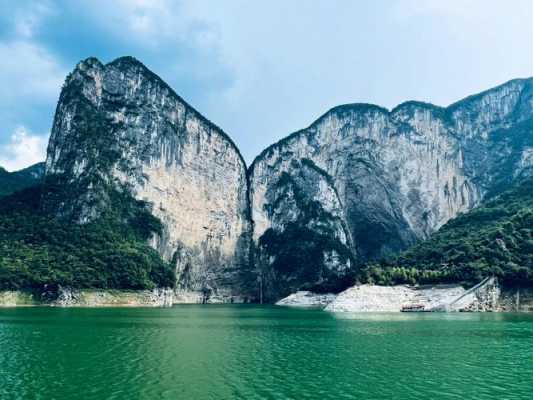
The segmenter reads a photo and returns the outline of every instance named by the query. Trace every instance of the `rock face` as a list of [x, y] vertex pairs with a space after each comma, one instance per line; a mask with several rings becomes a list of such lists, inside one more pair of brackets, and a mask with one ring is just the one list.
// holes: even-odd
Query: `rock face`
[[391, 111], [374, 105], [358, 104], [335, 107], [306, 128], [269, 147], [256, 158], [248, 171], [238, 150], [227, 135], [192, 108], [167, 85], [135, 59], [126, 56], [105, 65], [92, 57], [78, 64], [65, 82], [56, 112], [47, 154], [45, 179], [63, 188], [62, 195], [45, 197], [42, 203], [60, 217], [84, 224], [101, 216], [116, 201], [113, 192], [129, 193], [161, 220], [164, 229], [150, 241], [164, 259], [175, 264], [177, 280], [176, 301], [243, 301], [258, 294], [266, 301], [275, 301], [297, 290], [337, 291], [356, 264], [392, 254], [429, 235], [459, 213], [470, 210], [482, 200], [506, 188], [515, 179], [533, 173], [533, 80], [515, 80], [444, 108], [418, 102], [403, 103]]
[[[470, 210], [482, 200], [506, 188], [514, 179], [531, 174], [533, 169], [533, 79], [512, 81], [444, 108], [418, 102], [403, 103], [391, 111], [374, 105], [362, 104], [345, 105], [332, 109], [307, 128], [291, 135], [263, 151], [250, 166], [250, 195], [254, 225], [253, 237], [258, 263], [263, 270], [269, 271], [263, 280], [268, 281], [270, 275], [282, 275], [285, 285], [273, 284], [273, 297], [280, 298], [302, 287], [301, 282], [322, 285], [332, 275], [340, 275], [353, 264], [379, 258], [404, 249], [416, 241], [426, 238], [459, 213]], [[308, 232], [320, 233], [326, 228], [333, 242], [314, 251], [312, 258], [321, 265], [312, 267], [318, 272], [312, 276], [305, 276], [299, 269], [285, 270], [275, 263], [292, 247], [288, 239], [300, 238], [316, 250], [316, 238]], [[307, 201], [297, 201], [296, 188]], [[300, 254], [305, 255], [305, 246], [300, 246]], [[285, 247], [276, 238], [285, 238]], [[331, 263], [332, 254], [337, 262]]]
[[135, 198], [148, 204], [153, 212], [163, 223], [163, 233], [153, 238], [152, 243], [164, 259], [175, 263], [179, 291], [201, 291], [206, 302], [212, 294], [228, 299], [240, 293], [240, 274], [248, 265], [250, 222], [246, 166], [237, 148], [226, 134], [203, 117], [183, 100], [167, 85], [134, 58], [124, 57], [105, 65], [93, 58], [80, 62], [65, 82], [57, 108], [47, 153], [46, 179], [58, 180], [69, 188], [69, 197], [54, 205], [57, 215], [85, 223], [97, 218], [112, 200], [109, 189], [130, 192]]
[[[311, 289], [318, 284], [325, 286], [335, 286], [349, 270], [353, 261], [352, 255], [354, 250], [350, 234], [345, 223], [344, 212], [337, 191], [328, 175], [309, 159], [305, 158], [298, 161], [294, 160], [286, 171], [281, 173], [274, 185], [267, 188], [265, 210], [271, 227], [264, 232], [259, 241], [261, 251], [257, 260], [260, 266], [268, 265], [268, 268], [261, 267], [263, 298], [268, 301], [274, 301], [298, 288], [307, 287]], [[254, 220], [256, 226], [260, 226], [261, 220]]]

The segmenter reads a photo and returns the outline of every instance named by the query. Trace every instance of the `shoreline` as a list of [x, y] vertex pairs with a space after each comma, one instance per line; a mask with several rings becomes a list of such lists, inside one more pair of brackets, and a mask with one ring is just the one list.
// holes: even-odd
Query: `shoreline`
[[201, 292], [185, 291], [166, 288], [158, 288], [151, 290], [105, 289], [80, 289], [61, 288], [52, 292], [33, 290], [8, 290], [0, 291], [0, 308], [31, 307], [69, 307], [92, 308], [114, 307], [119, 308], [144, 307], [157, 308], [171, 307], [176, 304], [232, 304], [248, 303], [247, 299], [225, 293], [213, 295], [207, 297]]
[[307, 291], [298, 291], [278, 301], [275, 305], [291, 307], [313, 307], [336, 313], [395, 312], [533, 312], [533, 288], [502, 288], [494, 278], [487, 278], [471, 288], [465, 288], [458, 284], [446, 285], [429, 285], [413, 286], [405, 285], [385, 286], [364, 284], [351, 287], [339, 294], [320, 294]]
[[[271, 305], [287, 307], [316, 308], [335, 313], [386, 312], [400, 312], [405, 305], [424, 303], [427, 308], [423, 311], [442, 312], [533, 312], [533, 288], [502, 288], [492, 281], [488, 286], [484, 285], [466, 289], [459, 285], [433, 285], [419, 286], [399, 285], [391, 286], [369, 285], [356, 285], [338, 294], [328, 293], [319, 294], [306, 291], [299, 291], [288, 296]], [[204, 293], [161, 288], [150, 290], [96, 289], [78, 289], [60, 288], [54, 292], [31, 290], [8, 290], [0, 291], [0, 308], [41, 307], [85, 308], [163, 308], [175, 305], [214, 304], [257, 304], [243, 297], [222, 293], [206, 297]]]

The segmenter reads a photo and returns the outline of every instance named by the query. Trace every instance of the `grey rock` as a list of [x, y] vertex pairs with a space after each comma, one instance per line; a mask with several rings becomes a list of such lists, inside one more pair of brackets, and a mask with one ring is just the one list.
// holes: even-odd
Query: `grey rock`
[[163, 224], [163, 234], [152, 237], [150, 243], [167, 260], [175, 263], [177, 278], [176, 297], [182, 301], [241, 302], [256, 296], [272, 302], [299, 289], [331, 291], [360, 263], [385, 257], [429, 236], [449, 220], [505, 189], [515, 180], [533, 173], [533, 79], [515, 80], [443, 108], [420, 102], [405, 102], [391, 111], [371, 104], [352, 104], [333, 108], [307, 128], [293, 134], [264, 150], [248, 169], [231, 138], [186, 103], [171, 88], [139, 62], [128, 56], [105, 65], [93, 57], [81, 62], [67, 78], [58, 104], [47, 153], [45, 179], [56, 179], [69, 190], [65, 199], [44, 199], [43, 207], [51, 207], [58, 216], [84, 224], [97, 218], [110, 203], [109, 188], [126, 191], [147, 204]]
[[138, 61], [130, 57], [124, 57], [105, 65], [93, 57], [81, 62], [67, 78], [59, 100], [47, 153], [46, 174], [47, 179], [61, 179], [62, 184], [68, 187], [70, 195], [64, 201], [53, 205], [58, 216], [72, 219], [80, 223], [86, 223], [98, 217], [110, 202], [106, 188], [110, 187], [131, 192], [135, 198], [150, 204], [152, 213], [163, 222], [163, 233], [152, 238], [151, 243], [165, 259], [175, 263], [179, 289], [217, 293], [218, 289], [241, 296], [239, 281], [240, 270], [248, 265], [250, 223], [245, 162], [231, 139], [221, 130], [202, 116], [175, 93], [170, 87]]
[[[323, 173], [314, 177], [308, 174], [301, 190], [308, 193], [325, 208], [335, 208], [335, 215], [349, 243], [355, 264], [388, 256], [426, 238], [455, 216], [470, 210], [483, 200], [507, 188], [514, 180], [531, 174], [533, 170], [533, 79], [512, 81], [444, 108], [418, 102], [406, 102], [391, 110], [368, 104], [351, 104], [333, 108], [308, 127], [291, 135], [263, 151], [250, 166], [250, 195], [254, 225], [253, 237], [259, 266], [267, 272], [273, 268], [276, 257], [266, 251], [263, 238], [273, 230], [282, 235], [288, 221], [301, 213], [283, 190], [278, 189], [280, 180], [284, 174], [294, 175], [304, 160], [316, 166]], [[298, 276], [290, 276], [285, 278], [289, 282]]]

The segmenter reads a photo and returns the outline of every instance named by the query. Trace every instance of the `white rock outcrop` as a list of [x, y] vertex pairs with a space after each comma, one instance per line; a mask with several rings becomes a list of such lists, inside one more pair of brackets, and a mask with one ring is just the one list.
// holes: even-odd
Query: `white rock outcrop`
[[336, 299], [336, 295], [331, 293], [321, 294], [313, 293], [309, 291], [299, 291], [286, 297], [276, 302], [276, 305], [281, 306], [306, 307], [318, 307], [323, 308]]
[[424, 306], [426, 310], [430, 310], [443, 304], [447, 304], [463, 294], [466, 290], [459, 285], [447, 286], [440, 286], [419, 288], [402, 285], [394, 286], [362, 285], [357, 285], [342, 292], [326, 307], [326, 311], [339, 312], [397, 312], [401, 311], [403, 307], [415, 304]]

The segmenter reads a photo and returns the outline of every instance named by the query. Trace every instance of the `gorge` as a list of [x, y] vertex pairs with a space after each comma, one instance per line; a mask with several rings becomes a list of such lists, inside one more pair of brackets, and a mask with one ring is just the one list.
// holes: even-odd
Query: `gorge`
[[[167, 84], [133, 57], [123, 57], [105, 65], [93, 57], [79, 63], [65, 81], [57, 107], [49, 143], [43, 181], [45, 189], [32, 197], [38, 200], [34, 208], [52, 220], [84, 228], [112, 214], [119, 224], [138, 226], [137, 212], [150, 214], [150, 231], [132, 235], [133, 240], [148, 244], [174, 276], [174, 302], [274, 302], [298, 290], [337, 292], [352, 284], [362, 266], [391, 257], [428, 238], [453, 219], [478, 207], [533, 175], [533, 78], [513, 80], [444, 108], [411, 100], [390, 110], [372, 104], [348, 104], [331, 109], [305, 129], [292, 134], [264, 150], [248, 168], [232, 139], [178, 96]], [[111, 282], [90, 284], [89, 289], [109, 288], [154, 290], [164, 272], [150, 273], [147, 286]], [[16, 254], [1, 266], [12, 274], [17, 268], [32, 271], [31, 256]], [[3, 289], [26, 289], [24, 278], [16, 281], [7, 272]], [[3, 243], [11, 243], [8, 237], [14, 228], [2, 223]], [[31, 285], [50, 285], [58, 282], [51, 277]], [[531, 241], [531, 226], [524, 234]], [[21, 203], [12, 197], [6, 204]], [[84, 283], [74, 289], [88, 289]], [[25, 234], [22, 241], [34, 240]], [[11, 208], [1, 212], [10, 216]]]

